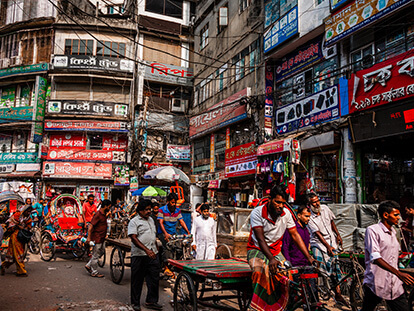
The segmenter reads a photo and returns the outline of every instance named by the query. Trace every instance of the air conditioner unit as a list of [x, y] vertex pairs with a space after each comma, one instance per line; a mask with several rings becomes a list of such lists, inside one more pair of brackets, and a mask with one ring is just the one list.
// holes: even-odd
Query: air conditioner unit
[[172, 98], [171, 111], [172, 112], [185, 112], [188, 102], [188, 100], [178, 99], [179, 98], [174, 98], [173, 100]]

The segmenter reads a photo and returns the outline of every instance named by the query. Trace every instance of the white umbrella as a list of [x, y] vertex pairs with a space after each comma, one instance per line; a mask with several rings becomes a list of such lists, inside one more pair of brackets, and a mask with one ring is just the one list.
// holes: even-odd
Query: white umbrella
[[188, 176], [181, 170], [175, 167], [171, 166], [164, 166], [166, 167], [162, 167], [151, 170], [145, 173], [144, 178], [147, 179], [154, 179], [165, 180], [173, 182], [177, 182], [179, 180], [185, 182], [186, 184], [190, 184], [191, 182]]

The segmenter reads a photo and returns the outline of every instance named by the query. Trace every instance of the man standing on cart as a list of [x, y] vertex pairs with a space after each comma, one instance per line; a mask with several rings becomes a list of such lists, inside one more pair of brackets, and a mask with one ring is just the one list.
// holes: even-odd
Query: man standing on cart
[[252, 229], [249, 238], [247, 248], [247, 259], [252, 271], [252, 275], [253, 295], [250, 307], [254, 310], [264, 310], [281, 311], [286, 309], [289, 297], [288, 292], [289, 280], [284, 276], [278, 273], [285, 259], [281, 252], [283, 236], [287, 229], [294, 242], [310, 263], [314, 262], [297, 230], [291, 213], [288, 209], [284, 207], [287, 195], [285, 189], [281, 186], [275, 186], [270, 193], [270, 199], [263, 204], [257, 207], [251, 212], [250, 221]]

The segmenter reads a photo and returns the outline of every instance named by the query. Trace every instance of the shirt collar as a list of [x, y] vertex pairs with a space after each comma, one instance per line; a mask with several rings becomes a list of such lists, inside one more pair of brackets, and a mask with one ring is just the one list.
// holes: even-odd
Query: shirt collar
[[[270, 222], [271, 222], [274, 226], [275, 222], [270, 216], [268, 212], [268, 205], [270, 204], [270, 200], [265, 204], [263, 205], [262, 212], [262, 217]], [[285, 211], [283, 210], [282, 214], [278, 217], [283, 217], [285, 215]]]
[[385, 233], [391, 234], [395, 231], [394, 230], [391, 226], [391, 230], [390, 230], [386, 227], [382, 221], [379, 223], [379, 225], [381, 228]]

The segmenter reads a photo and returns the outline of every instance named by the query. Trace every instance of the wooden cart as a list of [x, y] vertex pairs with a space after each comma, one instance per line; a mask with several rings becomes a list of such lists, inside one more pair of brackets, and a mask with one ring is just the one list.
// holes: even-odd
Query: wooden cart
[[[196, 311], [198, 308], [198, 304], [210, 308], [224, 310], [240, 310], [244, 311], [248, 309], [252, 295], [251, 272], [250, 267], [245, 260], [231, 258], [233, 259], [211, 260], [194, 260], [188, 261], [168, 260], [175, 271], [180, 272], [175, 282], [173, 295], [174, 311], [185, 310], [191, 310]], [[235, 308], [231, 306], [232, 301], [237, 304]], [[214, 292], [220, 292], [220, 295], [214, 295]]]
[[127, 256], [127, 253], [131, 251], [131, 240], [128, 238], [124, 239], [120, 239], [106, 238], [106, 245], [113, 247], [111, 252], [110, 259], [110, 272], [111, 278], [114, 283], [118, 284], [122, 281], [125, 269], [125, 267], [130, 267], [131, 265], [130, 256]]

